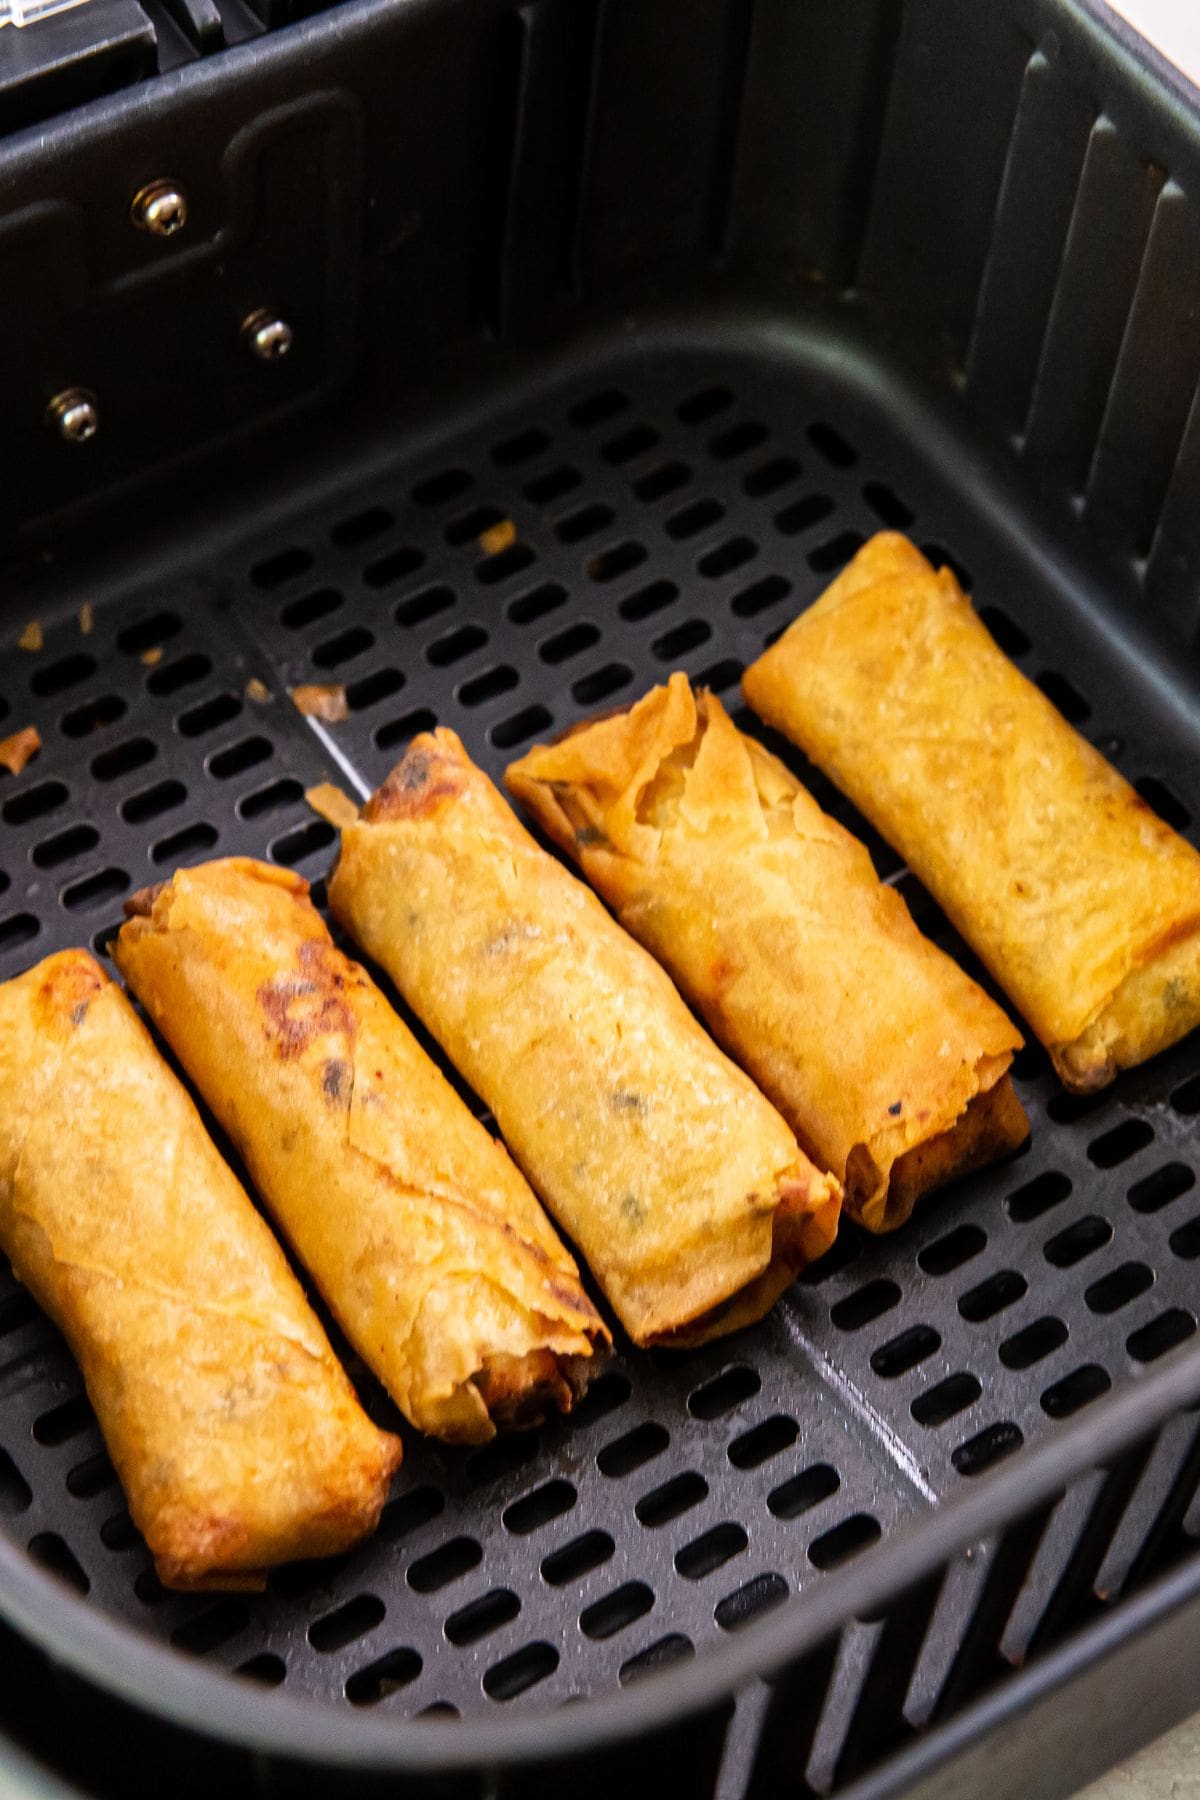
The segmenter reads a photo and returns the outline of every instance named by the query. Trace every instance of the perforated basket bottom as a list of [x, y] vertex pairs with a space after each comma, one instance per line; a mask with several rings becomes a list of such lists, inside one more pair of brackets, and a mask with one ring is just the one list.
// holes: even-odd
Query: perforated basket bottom
[[[449, 722], [492, 773], [530, 741], [683, 668], [736, 704], [739, 672], [875, 528], [897, 525], [958, 568], [999, 641], [1174, 825], [1192, 827], [1180, 795], [1196, 793], [1200, 744], [1037, 574], [880, 408], [776, 351], [661, 348], [655, 356], [617, 357], [422, 457], [286, 521], [234, 563], [185, 572], [170, 591], [128, 596], [86, 620], [46, 620], [41, 651], [4, 650], [0, 734], [37, 723], [45, 749], [22, 777], [0, 781], [0, 979], [67, 943], [108, 940], [127, 892], [177, 865], [217, 854], [256, 853], [322, 875], [334, 834], [304, 806], [303, 788], [321, 777], [376, 784], [415, 730]], [[1086, 1102], [1065, 1098], [1036, 1048], [1016, 1066], [1035, 1135], [1025, 1156], [967, 1181], [890, 1240], [866, 1242], [852, 1230], [762, 1327], [700, 1354], [619, 1358], [572, 1420], [465, 1455], [413, 1439], [378, 1536], [349, 1558], [277, 1572], [265, 1597], [193, 1600], [164, 1594], [130, 1523], [72, 1360], [11, 1276], [0, 1282], [0, 1510], [19, 1543], [121, 1620], [269, 1685], [404, 1713], [549, 1703], [600, 1692], [708, 1644], [821, 1578], [907, 1517], [1102, 1395], [1196, 1330], [1192, 1261], [1200, 1254], [1193, 1116], [1200, 1110], [1200, 1047], [1193, 1042]], [[980, 972], [910, 875], [813, 771], [802, 770], [831, 810], [864, 836], [927, 930]], [[352, 716], [322, 744], [284, 697], [298, 680], [346, 682]], [[347, 1359], [375, 1417], [395, 1425], [392, 1408], [360, 1366]]]

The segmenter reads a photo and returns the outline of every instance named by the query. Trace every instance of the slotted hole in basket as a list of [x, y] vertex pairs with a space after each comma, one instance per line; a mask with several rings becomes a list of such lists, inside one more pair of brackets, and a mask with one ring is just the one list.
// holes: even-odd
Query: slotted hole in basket
[[131, 882], [127, 872], [117, 867], [108, 867], [72, 884], [64, 890], [61, 896], [62, 905], [70, 912], [86, 912], [94, 910], [128, 889]]
[[1022, 1370], [1033, 1366], [1066, 1343], [1069, 1335], [1068, 1328], [1062, 1320], [1047, 1314], [1033, 1322], [1005, 1340], [1001, 1345], [998, 1354], [1005, 1367], [1014, 1370]]
[[32, 1491], [11, 1457], [6, 1451], [0, 1448], [0, 1513], [12, 1517], [27, 1510], [32, 1501]]
[[466, 1480], [471, 1487], [479, 1487], [511, 1474], [527, 1466], [536, 1459], [538, 1448], [538, 1436], [533, 1430], [498, 1437], [468, 1457], [466, 1467]]
[[665, 529], [669, 537], [677, 541], [686, 541], [724, 518], [725, 507], [713, 498], [703, 498], [691, 502], [670, 516], [665, 523]]
[[32, 852], [32, 860], [35, 866], [41, 869], [56, 868], [95, 848], [100, 840], [100, 834], [95, 828], [87, 825], [74, 825], [42, 841]]
[[836, 510], [834, 501], [828, 495], [812, 494], [798, 499], [776, 513], [773, 523], [784, 536], [797, 535], [827, 518]]
[[948, 567], [964, 592], [971, 592], [974, 585], [974, 579], [971, 571], [945, 544], [938, 540], [928, 540], [920, 546], [927, 559], [937, 568]]
[[313, 562], [312, 554], [297, 546], [293, 546], [257, 563], [250, 568], [250, 580], [261, 589], [272, 590], [310, 569]]
[[416, 483], [412, 490], [412, 497], [420, 506], [435, 506], [444, 504], [458, 497], [470, 488], [473, 478], [466, 469], [451, 467], [424, 478]]
[[338, 548], [353, 549], [385, 532], [395, 523], [393, 514], [383, 506], [375, 505], [364, 509], [338, 522], [330, 531], [331, 540]]
[[192, 738], [204, 735], [239, 716], [242, 710], [242, 701], [232, 694], [224, 693], [215, 696], [182, 714], [177, 721], [177, 727], [183, 737]]
[[1114, 1313], [1148, 1290], [1154, 1283], [1154, 1272], [1146, 1264], [1135, 1261], [1127, 1261], [1108, 1274], [1089, 1285], [1085, 1292], [1085, 1302], [1092, 1312], [1105, 1316]]
[[862, 1254], [862, 1239], [851, 1224], [840, 1222], [838, 1234], [829, 1250], [813, 1264], [808, 1267], [799, 1278], [804, 1287], [816, 1287], [822, 1285], [831, 1278], [840, 1274]]
[[45, 698], [57, 696], [90, 677], [96, 672], [97, 666], [95, 659], [82, 652], [75, 652], [35, 671], [30, 680], [30, 687], [34, 694]]
[[373, 1705], [411, 1685], [423, 1671], [423, 1661], [417, 1650], [404, 1646], [391, 1651], [350, 1676], [345, 1685], [345, 1694], [348, 1701], [355, 1706]]
[[564, 605], [568, 598], [568, 591], [559, 583], [547, 582], [509, 602], [506, 609], [508, 618], [515, 624], [523, 625], [535, 622]]
[[772, 575], [763, 578], [735, 594], [730, 603], [731, 609], [737, 617], [754, 617], [788, 597], [792, 591], [791, 582], [779, 575]]
[[545, 431], [535, 427], [528, 427], [502, 440], [491, 449], [492, 460], [500, 467], [515, 467], [542, 454], [550, 447], [551, 439]]
[[457, 693], [458, 702], [465, 707], [472, 707], [483, 704], [519, 686], [520, 676], [516, 668], [507, 664], [500, 664], [473, 677], [462, 684]]
[[575, 1485], [563, 1478], [554, 1478], [509, 1505], [502, 1514], [502, 1524], [514, 1536], [526, 1536], [538, 1530], [551, 1521], [568, 1513], [575, 1505], [578, 1497]]
[[476, 1539], [460, 1534], [412, 1564], [407, 1573], [407, 1581], [414, 1591], [422, 1594], [435, 1592], [457, 1580], [477, 1566], [482, 1559], [482, 1550]]
[[0, 921], [0, 954], [6, 953], [31, 941], [39, 935], [41, 928], [39, 921], [33, 914], [21, 913]]
[[541, 1576], [551, 1586], [560, 1587], [570, 1585], [606, 1562], [613, 1556], [615, 1547], [612, 1537], [603, 1530], [593, 1529], [577, 1537], [544, 1558], [541, 1564]]
[[282, 1685], [287, 1676], [287, 1665], [283, 1658], [271, 1652], [261, 1652], [237, 1666], [235, 1673], [245, 1679], [265, 1688], [273, 1688]]
[[800, 1472], [774, 1488], [768, 1496], [768, 1510], [777, 1519], [788, 1520], [800, 1517], [837, 1492], [840, 1486], [840, 1478], [836, 1470], [828, 1463], [818, 1463]]
[[363, 654], [374, 646], [375, 640], [373, 633], [361, 625], [347, 629], [318, 645], [311, 653], [313, 665], [322, 670], [331, 670]]
[[643, 545], [634, 540], [626, 540], [592, 556], [587, 565], [587, 573], [593, 581], [606, 584], [631, 571], [647, 560], [648, 552]]
[[219, 838], [219, 833], [215, 827], [206, 821], [197, 821], [158, 841], [151, 848], [151, 860], [157, 867], [166, 864], [181, 864], [199, 854], [204, 854], [215, 846]]
[[566, 544], [574, 544], [580, 542], [611, 525], [616, 516], [612, 508], [603, 503], [593, 502], [579, 508], [556, 523], [555, 532], [560, 541]]
[[294, 867], [308, 857], [328, 848], [337, 836], [334, 829], [326, 820], [314, 819], [274, 840], [268, 849], [271, 859], [282, 866]]
[[347, 685], [345, 692], [347, 705], [352, 713], [364, 711], [401, 691], [406, 684], [406, 678], [402, 671], [392, 667], [383, 667]]
[[710, 438], [707, 447], [710, 455], [720, 462], [733, 460], [762, 445], [770, 435], [767, 429], [761, 422], [748, 420], [725, 428]]
[[526, 482], [523, 491], [525, 497], [535, 505], [551, 505], [581, 485], [583, 478], [579, 469], [567, 464], [561, 464]]
[[489, 1668], [483, 1676], [483, 1687], [489, 1698], [501, 1702], [513, 1699], [549, 1677], [557, 1669], [560, 1658], [559, 1653], [549, 1642], [537, 1641], [526, 1646]]
[[553, 715], [543, 706], [536, 704], [525, 708], [494, 725], [489, 732], [490, 742], [498, 749], [510, 749], [546, 731], [553, 723]]
[[674, 661], [708, 641], [712, 634], [712, 627], [705, 619], [694, 619], [679, 624], [653, 641], [651, 647], [652, 653], [659, 661]]
[[28, 1553], [41, 1566], [76, 1590], [80, 1595], [86, 1595], [90, 1588], [90, 1580], [71, 1549], [62, 1537], [53, 1532], [45, 1531], [33, 1536], [28, 1545]]
[[639, 1522], [648, 1529], [656, 1529], [676, 1519], [700, 1503], [707, 1497], [709, 1490], [707, 1481], [696, 1471], [685, 1471], [648, 1492], [635, 1505], [635, 1514]]
[[579, 1627], [587, 1637], [597, 1641], [603, 1641], [614, 1636], [645, 1615], [653, 1608], [655, 1597], [653, 1591], [645, 1582], [630, 1580], [589, 1606], [580, 1614]]
[[1113, 1228], [1107, 1220], [1098, 1215], [1089, 1215], [1076, 1221], [1048, 1241], [1044, 1247], [1044, 1255], [1051, 1265], [1058, 1268], [1072, 1267], [1107, 1244], [1112, 1238]]
[[90, 1499], [114, 1485], [118, 1479], [107, 1454], [100, 1452], [75, 1465], [68, 1473], [66, 1483], [69, 1492], [76, 1498]]
[[574, 698], [580, 705], [594, 705], [628, 685], [633, 679], [633, 671], [626, 663], [610, 662], [573, 683], [571, 691]]
[[677, 416], [682, 423], [693, 425], [702, 424], [729, 408], [734, 403], [734, 393], [724, 384], [713, 384], [693, 394], [677, 406]]
[[947, 1377], [914, 1398], [909, 1409], [915, 1421], [928, 1429], [938, 1428], [973, 1404], [982, 1395], [982, 1386], [978, 1379], [968, 1371], [959, 1371]]
[[869, 481], [862, 487], [863, 498], [882, 523], [895, 530], [905, 530], [914, 522], [915, 514], [905, 501], [887, 484], [880, 481]]
[[1123, 1121], [1091, 1142], [1088, 1147], [1088, 1159], [1100, 1169], [1110, 1169], [1117, 1166], [1150, 1144], [1154, 1139], [1154, 1129], [1144, 1120], [1131, 1118]]
[[1196, 1321], [1192, 1314], [1182, 1308], [1173, 1308], [1165, 1311], [1150, 1322], [1131, 1333], [1125, 1343], [1130, 1356], [1139, 1363], [1149, 1363], [1186, 1341], [1196, 1330]]
[[422, 1484], [390, 1500], [384, 1507], [377, 1534], [387, 1542], [398, 1541], [423, 1525], [441, 1515], [445, 1505], [444, 1497], [439, 1490], [428, 1484]]
[[903, 1331], [873, 1352], [870, 1361], [873, 1372], [884, 1380], [895, 1379], [909, 1372], [941, 1347], [941, 1335], [929, 1325], [918, 1324]]
[[754, 540], [743, 534], [729, 539], [705, 553], [698, 559], [697, 568], [699, 574], [708, 579], [719, 579], [734, 572], [752, 560], [758, 553], [758, 546]]
[[568, 412], [568, 418], [573, 425], [589, 428], [603, 424], [628, 409], [630, 403], [627, 395], [619, 389], [609, 388], [598, 392], [575, 403]]
[[799, 1427], [795, 1419], [786, 1414], [776, 1414], [735, 1437], [727, 1449], [728, 1459], [734, 1467], [745, 1470], [756, 1468], [788, 1449], [799, 1437]]
[[1040, 672], [1035, 683], [1069, 723], [1076, 725], [1084, 723], [1091, 715], [1092, 709], [1090, 704], [1067, 677], [1054, 670]]
[[694, 1654], [694, 1645], [683, 1633], [670, 1633], [656, 1641], [622, 1664], [618, 1674], [619, 1683], [626, 1685], [653, 1674], [675, 1663], [690, 1659]]
[[107, 783], [145, 766], [157, 757], [157, 746], [148, 738], [141, 737], [131, 739], [100, 754], [91, 763], [91, 773], [98, 782]]
[[1034, 1221], [1059, 1204], [1072, 1193], [1072, 1183], [1066, 1175], [1058, 1171], [1050, 1170], [1042, 1173], [1007, 1197], [1004, 1206], [1015, 1223], [1026, 1223]]
[[839, 569], [852, 558], [865, 541], [861, 533], [854, 531], [843, 531], [815, 548], [807, 555], [808, 566], [817, 573], [831, 573]]
[[698, 673], [694, 679], [697, 688], [706, 688], [719, 694], [733, 687], [739, 682], [746, 666], [737, 658], [725, 658]]
[[866, 1284], [833, 1305], [830, 1311], [831, 1322], [840, 1330], [850, 1333], [857, 1331], [871, 1323], [898, 1304], [903, 1296], [896, 1282], [880, 1277]]
[[414, 627], [453, 607], [458, 599], [455, 590], [444, 584], [436, 584], [422, 590], [398, 604], [394, 609], [393, 616], [397, 624], [406, 627]]
[[1166, 783], [1154, 776], [1145, 776], [1134, 782], [1135, 790], [1162, 820], [1178, 832], [1186, 832], [1192, 821], [1191, 811]]
[[959, 1313], [967, 1322], [978, 1323], [989, 1320], [1021, 1299], [1029, 1289], [1024, 1275], [1014, 1269], [1004, 1269], [997, 1272], [961, 1296], [958, 1302]]
[[1196, 1075], [1171, 1092], [1170, 1101], [1172, 1109], [1183, 1116], [1189, 1117], [1200, 1114], [1200, 1075]]
[[451, 546], [460, 547], [479, 539], [482, 535], [505, 521], [505, 513], [493, 504], [483, 504], [476, 507], [450, 521], [444, 528], [445, 539]]
[[757, 1371], [747, 1365], [739, 1365], [729, 1367], [693, 1391], [688, 1398], [688, 1409], [692, 1416], [704, 1421], [711, 1421], [725, 1416], [761, 1390], [761, 1378]]
[[386, 1606], [376, 1595], [363, 1594], [354, 1597], [312, 1622], [307, 1631], [308, 1643], [318, 1652], [327, 1654], [343, 1649], [375, 1628], [385, 1618]]
[[939, 1278], [953, 1272], [980, 1253], [987, 1245], [986, 1233], [976, 1225], [964, 1224], [957, 1227], [920, 1251], [917, 1258], [918, 1266], [927, 1274]]
[[1081, 1366], [1044, 1391], [1040, 1399], [1041, 1407], [1050, 1418], [1060, 1419], [1070, 1416], [1108, 1391], [1112, 1385], [1110, 1376], [1102, 1367], [1093, 1363]]
[[1169, 1246], [1174, 1255], [1183, 1260], [1193, 1260], [1200, 1256], [1200, 1217], [1196, 1217], [1175, 1230], [1169, 1238]]
[[743, 490], [749, 498], [765, 498], [777, 492], [804, 473], [801, 463], [791, 455], [781, 455], [772, 458], [747, 473], [742, 482]]
[[815, 1567], [823, 1572], [842, 1565], [879, 1540], [882, 1534], [878, 1521], [869, 1514], [861, 1512], [853, 1515], [816, 1539], [808, 1548], [808, 1557]]
[[106, 694], [95, 697], [63, 715], [59, 725], [64, 735], [74, 740], [88, 736], [124, 718], [127, 709], [126, 702], [115, 694]]
[[46, 816], [62, 807], [69, 799], [69, 791], [61, 781], [47, 780], [26, 789], [6, 801], [0, 813], [5, 823], [14, 826], [22, 825]]
[[168, 697], [206, 678], [212, 671], [213, 666], [210, 658], [202, 653], [195, 652], [152, 670], [146, 679], [147, 690], [156, 697]]
[[195, 1655], [203, 1655], [225, 1644], [247, 1627], [250, 1620], [250, 1611], [245, 1601], [232, 1597], [227, 1597], [208, 1606], [172, 1631], [171, 1642], [176, 1647]]
[[380, 749], [390, 749], [409, 740], [419, 734], [433, 730], [437, 723], [436, 715], [427, 708], [419, 708], [410, 711], [376, 728], [373, 737], [374, 745]]
[[465, 624], [446, 633], [427, 647], [426, 656], [429, 662], [436, 667], [445, 667], [462, 660], [487, 644], [489, 634], [482, 626], [475, 624]]
[[618, 1371], [610, 1371], [591, 1382], [583, 1398], [569, 1416], [569, 1423], [576, 1428], [591, 1425], [620, 1407], [631, 1398], [632, 1388], [629, 1379]]
[[1106, 1104], [1110, 1096], [1105, 1090], [1087, 1094], [1060, 1093], [1053, 1095], [1047, 1105], [1047, 1113], [1057, 1124], [1070, 1125], [1083, 1119]]
[[236, 808], [239, 818], [246, 820], [264, 817], [293, 805], [303, 797], [303, 788], [300, 782], [292, 778], [282, 778], [256, 790], [240, 799]]
[[21, 1288], [3, 1298], [0, 1304], [0, 1337], [7, 1336], [24, 1327], [39, 1316], [39, 1308], [25, 1289]]
[[600, 640], [602, 634], [598, 626], [588, 621], [578, 621], [539, 644], [538, 653], [542, 660], [552, 666], [556, 666], [592, 647]]
[[755, 1577], [722, 1599], [714, 1609], [714, 1620], [722, 1630], [733, 1631], [780, 1605], [788, 1596], [789, 1589], [785, 1578], [773, 1572], [766, 1572]]
[[288, 630], [300, 630], [340, 609], [344, 602], [343, 596], [337, 589], [326, 587], [311, 592], [289, 602], [280, 611], [280, 621]]
[[363, 580], [370, 588], [377, 589], [389, 586], [417, 572], [425, 563], [425, 554], [414, 546], [399, 546], [368, 563], [363, 570]]
[[688, 1580], [701, 1580], [745, 1550], [748, 1544], [748, 1536], [741, 1524], [731, 1521], [726, 1521], [711, 1528], [681, 1548], [675, 1555], [674, 1564], [678, 1573]]
[[520, 1611], [520, 1600], [512, 1590], [507, 1588], [496, 1588], [454, 1612], [446, 1620], [444, 1630], [448, 1641], [459, 1648], [479, 1642], [517, 1617]]
[[658, 431], [644, 422], [628, 428], [609, 439], [601, 447], [601, 454], [605, 461], [614, 466], [621, 466], [647, 453], [660, 443], [660, 435]]
[[1024, 1436], [1019, 1426], [1010, 1421], [996, 1421], [954, 1449], [951, 1458], [952, 1465], [960, 1475], [970, 1477], [981, 1473], [1021, 1447], [1024, 1442]]
[[142, 1545], [144, 1541], [127, 1511], [124, 1510], [103, 1522], [100, 1532], [101, 1539], [106, 1548], [114, 1553], [123, 1554]]
[[209, 773], [218, 780], [230, 779], [269, 759], [273, 752], [273, 746], [269, 740], [259, 735], [244, 738], [212, 754], [207, 763]]
[[1028, 652], [1031, 647], [1031, 641], [1023, 629], [998, 606], [991, 605], [979, 608], [979, 616], [999, 648], [1012, 658], [1016, 658]]
[[858, 460], [858, 452], [837, 429], [826, 421], [819, 420], [810, 425], [807, 433], [809, 440], [825, 460], [836, 468], [851, 468]]
[[146, 823], [181, 805], [187, 798], [188, 790], [181, 782], [171, 779], [159, 782], [128, 797], [120, 806], [120, 815], [128, 823], [136, 825]]
[[661, 1454], [668, 1448], [670, 1440], [668, 1431], [656, 1422], [648, 1421], [625, 1433], [602, 1448], [597, 1455], [596, 1461], [601, 1473], [610, 1478], [621, 1478], [640, 1468]]
[[644, 586], [622, 599], [618, 608], [621, 617], [632, 622], [638, 622], [663, 610], [679, 598], [680, 590], [676, 583], [667, 579], [659, 579]]
[[651, 503], [664, 498], [688, 485], [693, 478], [693, 469], [675, 458], [661, 463], [647, 471], [633, 482], [632, 491], [638, 500]]

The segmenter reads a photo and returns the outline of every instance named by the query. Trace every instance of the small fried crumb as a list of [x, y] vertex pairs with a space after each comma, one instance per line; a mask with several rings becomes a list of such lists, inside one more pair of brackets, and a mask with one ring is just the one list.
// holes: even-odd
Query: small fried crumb
[[290, 690], [291, 698], [298, 711], [304, 716], [332, 724], [344, 722], [350, 716], [345, 687], [341, 684], [302, 684]]
[[28, 652], [35, 653], [43, 649], [44, 635], [41, 624], [37, 620], [29, 622], [22, 632], [18, 640], [19, 648]]
[[324, 782], [306, 790], [304, 798], [313, 811], [339, 830], [357, 821], [360, 811], [358, 804], [333, 783]]
[[94, 608], [92, 602], [86, 602], [81, 605], [78, 615], [78, 622], [81, 635], [86, 636], [90, 635], [94, 628]]
[[245, 693], [247, 698], [259, 704], [265, 704], [271, 701], [272, 696], [270, 691], [265, 684], [257, 677], [250, 677], [245, 686]]
[[140, 660], [146, 667], [153, 667], [162, 661], [163, 653], [162, 646], [154, 646], [141, 653]]
[[37, 755], [42, 746], [40, 735], [36, 727], [28, 727], [0, 741], [0, 765], [8, 769], [13, 776], [19, 775], [33, 757]]
[[480, 551], [486, 556], [493, 556], [509, 548], [516, 540], [516, 527], [512, 519], [504, 519], [482, 532], [478, 540]]

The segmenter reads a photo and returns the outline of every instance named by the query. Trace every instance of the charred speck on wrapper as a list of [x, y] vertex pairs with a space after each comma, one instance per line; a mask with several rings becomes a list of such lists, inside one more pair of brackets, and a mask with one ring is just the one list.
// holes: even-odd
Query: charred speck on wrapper
[[899, 1116], [902, 1110], [902, 1102], [898, 1100], [897, 1102], [891, 1104], [888, 1109], [890, 1115], [894, 1117]]
[[72, 1026], [78, 1028], [84, 1023], [88, 1013], [90, 1002], [85, 1000], [76, 1004], [71, 1013], [71, 1020]]
[[644, 1117], [649, 1111], [649, 1103], [645, 1096], [629, 1090], [615, 1089], [610, 1096], [610, 1102], [614, 1110], [621, 1112], [631, 1112]]
[[348, 1105], [352, 1086], [350, 1065], [344, 1060], [339, 1058], [331, 1058], [324, 1063], [322, 1071], [322, 1090], [327, 1099], [337, 1105]]

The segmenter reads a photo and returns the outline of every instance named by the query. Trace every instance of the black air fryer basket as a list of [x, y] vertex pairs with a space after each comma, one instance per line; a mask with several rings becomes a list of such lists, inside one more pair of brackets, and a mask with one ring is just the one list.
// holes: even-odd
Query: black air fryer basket
[[[365, 793], [419, 728], [447, 722], [494, 775], [527, 744], [682, 668], [737, 706], [739, 673], [876, 529], [897, 526], [958, 572], [1000, 644], [1172, 825], [1195, 836], [1200, 794], [1200, 100], [1100, 6], [1064, 0], [352, 0], [300, 19], [302, 0], [93, 0], [0, 39], [0, 735], [36, 724], [44, 748], [20, 777], [0, 777], [0, 979], [71, 943], [107, 944], [131, 890], [204, 856], [248, 852], [323, 877], [335, 835], [303, 800], [319, 779]], [[413, 1438], [377, 1538], [337, 1561], [278, 1570], [261, 1598], [168, 1595], [129, 1519], [71, 1357], [18, 1284], [0, 1275], [0, 1714], [19, 1791], [152, 1795], [798, 1796], [1061, 1795], [1194, 1706], [1200, 1672], [1199, 1039], [1089, 1097], [1067, 1097], [1036, 1044], [1015, 1065], [1034, 1135], [1024, 1155], [962, 1182], [882, 1241], [851, 1229], [760, 1327], [694, 1354], [618, 1355], [573, 1418], [465, 1454]], [[981, 973], [911, 874], [813, 770], [801, 768], [827, 806], [863, 836], [932, 936]], [[308, 724], [286, 698], [298, 681], [346, 683], [348, 723]], [[375, 1418], [396, 1422], [383, 1393], [346, 1357]]]

